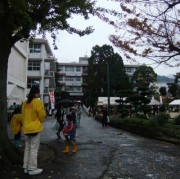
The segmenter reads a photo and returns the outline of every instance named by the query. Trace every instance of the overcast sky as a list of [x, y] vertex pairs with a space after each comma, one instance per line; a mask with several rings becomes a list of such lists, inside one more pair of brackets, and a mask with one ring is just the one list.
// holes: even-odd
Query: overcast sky
[[[70, 34], [65, 31], [63, 31], [59, 32], [59, 34], [57, 38], [57, 42], [58, 50], [54, 50], [52, 46], [52, 40], [48, 35], [47, 37], [52, 48], [53, 52], [55, 56], [58, 60], [58, 62], [78, 62], [79, 58], [85, 56], [85, 55], [90, 56], [92, 47], [96, 45], [103, 46], [101, 45], [108, 44], [112, 46], [114, 46], [109, 42], [108, 35], [116, 33], [114, 29], [110, 26], [100, 20], [96, 17], [91, 16], [90, 20], [85, 21], [83, 18], [79, 17], [75, 17], [69, 21], [75, 27], [82, 29], [86, 28], [88, 26], [93, 26], [95, 30], [92, 34], [82, 37], [77, 36], [79, 35], [74, 34]], [[176, 67], [170, 68], [166, 66], [162, 65], [158, 66], [156, 65], [153, 66], [155, 72], [159, 75], [163, 75], [167, 76], [170, 75], [175, 74], [178, 72], [180, 72], [179, 68], [174, 68]], [[104, 7], [112, 7], [112, 8], [117, 10], [119, 7], [119, 3], [106, 0], [98, 0], [98, 4], [103, 4]], [[124, 63], [125, 64], [129, 64], [131, 63], [127, 62], [123, 55], [122, 51], [119, 51], [121, 50], [114, 47], [113, 47], [115, 52], [116, 52], [121, 56], [123, 57]], [[142, 63], [145, 63], [145, 60], [143, 60]]]

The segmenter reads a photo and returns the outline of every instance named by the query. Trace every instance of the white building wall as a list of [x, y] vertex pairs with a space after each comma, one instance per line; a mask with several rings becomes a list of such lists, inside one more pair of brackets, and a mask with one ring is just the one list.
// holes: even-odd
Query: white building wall
[[27, 75], [27, 60], [28, 42], [24, 41], [26, 42], [17, 42], [13, 48], [12, 47], [11, 53], [9, 57], [8, 66], [7, 87], [7, 96], [9, 100], [8, 101], [8, 106], [15, 102], [20, 104], [26, 97], [26, 93]]

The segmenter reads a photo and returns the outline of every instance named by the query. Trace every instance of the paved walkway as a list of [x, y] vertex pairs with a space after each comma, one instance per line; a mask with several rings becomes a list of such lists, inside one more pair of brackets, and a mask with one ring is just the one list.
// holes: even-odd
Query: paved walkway
[[[64, 140], [58, 140], [54, 130], [52, 130], [55, 120], [53, 117], [49, 117], [44, 124], [44, 129], [41, 136], [41, 142], [55, 149], [55, 156], [54, 161], [43, 165], [44, 172], [40, 175], [31, 177], [22, 173], [22, 168], [20, 171], [16, 171], [18, 175], [12, 175], [16, 178], [22, 179], [27, 178], [34, 178], [43, 179], [47, 178], [58, 179], [166, 179], [180, 179], [180, 147], [175, 145], [155, 140], [144, 138], [112, 127], [102, 128], [101, 124], [90, 117], [90, 118], [83, 112], [80, 126], [77, 130], [77, 140], [78, 152], [75, 154], [64, 155], [62, 151], [64, 147]], [[44, 157], [46, 157], [46, 151], [44, 151]], [[52, 155], [47, 152], [47, 156]]]

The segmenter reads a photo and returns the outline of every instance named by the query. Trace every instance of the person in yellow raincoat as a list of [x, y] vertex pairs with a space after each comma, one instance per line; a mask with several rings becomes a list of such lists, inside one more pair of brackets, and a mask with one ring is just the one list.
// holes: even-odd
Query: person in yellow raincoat
[[14, 113], [10, 122], [11, 127], [13, 135], [14, 135], [14, 143], [16, 147], [21, 147], [20, 140], [21, 140], [21, 136], [22, 122], [22, 118], [21, 109], [20, 107], [16, 107], [14, 111]]
[[42, 124], [44, 121], [46, 116], [46, 112], [44, 108], [44, 106], [42, 102], [39, 98], [40, 94], [40, 90], [37, 86], [33, 86], [30, 91], [28, 97], [23, 103], [22, 107], [23, 125], [22, 130], [24, 134], [25, 143], [24, 158], [23, 163], [24, 173], [31, 175], [36, 175], [42, 173], [43, 169], [39, 168], [37, 168], [37, 159], [40, 142], [40, 134], [43, 129], [43, 125]]

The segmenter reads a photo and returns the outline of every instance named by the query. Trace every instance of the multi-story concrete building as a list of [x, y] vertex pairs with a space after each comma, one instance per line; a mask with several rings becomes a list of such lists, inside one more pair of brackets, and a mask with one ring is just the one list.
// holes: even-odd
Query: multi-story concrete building
[[7, 86], [7, 91], [8, 107], [14, 103], [12, 102], [16, 102], [17, 104], [21, 104], [22, 102], [26, 97], [26, 91], [27, 73], [27, 69], [28, 57], [27, 59], [28, 53], [28, 41], [23, 41], [25, 42], [17, 42], [11, 50], [11, 53], [9, 57], [8, 63], [8, 67]]
[[49, 92], [54, 91], [55, 87], [55, 77], [54, 72], [56, 69], [56, 60], [54, 56], [53, 55], [52, 51], [48, 42], [46, 39], [33, 39], [33, 40], [29, 42], [29, 47], [27, 75], [27, 93], [28, 95], [30, 88], [33, 86], [31, 85], [35, 85], [39, 86], [41, 95], [41, 99], [45, 105], [46, 104], [49, 103]]
[[131, 78], [134, 73], [141, 65], [135, 65], [129, 64], [131, 65], [125, 65], [125, 69], [127, 74], [128, 74]]
[[88, 57], [84, 56], [86, 57], [80, 57], [79, 59], [79, 63], [74, 62], [70, 63], [58, 63], [58, 68], [57, 70], [59, 74], [59, 78], [58, 81], [61, 85], [61, 91], [69, 92], [70, 97], [73, 99], [82, 99], [83, 94], [84, 96], [83, 90], [84, 85], [86, 85], [85, 80], [87, 76], [87, 69], [88, 61]]
[[[61, 85], [61, 91], [64, 91], [69, 92], [70, 95], [72, 99], [82, 99], [82, 97], [84, 94], [84, 88], [87, 84], [86, 83], [87, 71], [88, 61], [88, 57], [86, 56], [84, 57], [80, 57], [79, 59], [79, 63], [74, 62], [70, 63], [58, 63], [58, 67], [57, 71], [59, 72], [59, 77], [58, 81]], [[135, 71], [141, 66], [139, 65], [125, 65], [126, 73], [130, 76], [132, 76]]]

